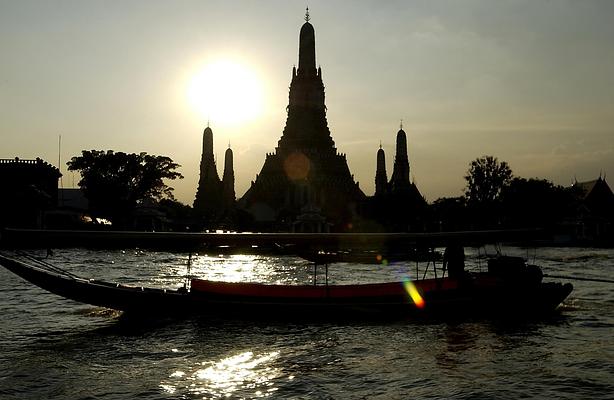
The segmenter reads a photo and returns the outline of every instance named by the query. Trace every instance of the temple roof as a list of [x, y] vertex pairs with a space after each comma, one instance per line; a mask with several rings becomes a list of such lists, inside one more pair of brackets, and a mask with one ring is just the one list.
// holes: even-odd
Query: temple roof
[[598, 190], [602, 192], [607, 196], [612, 196], [612, 191], [607, 183], [604, 178], [599, 177], [598, 179], [589, 181], [581, 182], [575, 182], [573, 185], [581, 189], [584, 200], [585, 199]]

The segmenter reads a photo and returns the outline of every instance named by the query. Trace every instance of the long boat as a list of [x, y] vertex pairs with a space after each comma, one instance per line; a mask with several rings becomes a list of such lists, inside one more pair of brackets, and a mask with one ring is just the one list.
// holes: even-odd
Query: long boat
[[0, 255], [0, 264], [36, 286], [71, 300], [139, 315], [166, 315], [200, 314], [222, 317], [250, 318], [320, 318], [336, 320], [350, 318], [391, 318], [451, 316], [456, 318], [466, 316], [485, 316], [498, 318], [539, 316], [554, 312], [574, 289], [570, 283], [543, 282], [541, 270], [510, 257], [495, 260], [489, 268], [489, 272], [464, 273], [460, 276], [399, 282], [341, 285], [280, 285], [253, 283], [234, 283], [192, 279], [189, 286], [176, 289], [163, 289], [132, 286], [79, 277], [33, 258]]

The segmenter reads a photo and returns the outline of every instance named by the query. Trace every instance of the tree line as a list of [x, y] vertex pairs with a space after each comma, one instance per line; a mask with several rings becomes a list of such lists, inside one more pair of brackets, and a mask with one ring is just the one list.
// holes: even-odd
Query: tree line
[[463, 196], [436, 199], [431, 206], [431, 218], [438, 222], [441, 230], [514, 228], [551, 228], [572, 215], [577, 207], [580, 195], [576, 187], [562, 187], [544, 179], [515, 177], [507, 162], [501, 161], [492, 156], [483, 156], [472, 161], [465, 177], [466, 185]]

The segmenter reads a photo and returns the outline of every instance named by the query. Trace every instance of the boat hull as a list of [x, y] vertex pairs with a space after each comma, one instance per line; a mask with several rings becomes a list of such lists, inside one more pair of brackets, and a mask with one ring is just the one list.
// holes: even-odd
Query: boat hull
[[332, 316], [339, 319], [361, 317], [380, 318], [485, 316], [491, 318], [528, 317], [545, 315], [556, 310], [574, 288], [571, 284], [551, 283], [542, 283], [528, 287], [506, 284], [495, 278], [484, 276], [478, 276], [467, 282], [461, 282], [447, 278], [422, 280], [413, 283], [423, 299], [423, 303], [416, 303], [409, 294], [404, 283], [399, 282], [365, 285], [321, 286], [293, 286], [232, 283], [193, 280], [191, 295], [201, 303], [206, 303], [209, 309], [223, 310], [224, 315], [243, 317], [255, 316], [320, 318]]
[[179, 309], [187, 303], [186, 293], [176, 290], [170, 290], [138, 287], [85, 279], [70, 277], [51, 272], [12, 258], [0, 256], [0, 264], [20, 277], [45, 290], [68, 299], [83, 303], [124, 311], [134, 311], [155, 313], [166, 310]]

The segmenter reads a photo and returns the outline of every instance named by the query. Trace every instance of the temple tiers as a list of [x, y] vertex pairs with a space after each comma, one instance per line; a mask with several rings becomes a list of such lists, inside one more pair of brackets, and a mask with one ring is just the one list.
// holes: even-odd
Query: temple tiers
[[[286, 125], [274, 153], [268, 153], [261, 171], [239, 203], [253, 218], [260, 227], [281, 230], [312, 231], [347, 230], [357, 216], [358, 210], [365, 197], [349, 170], [345, 154], [338, 153], [331, 135], [326, 118], [325, 93], [321, 68], [316, 68], [315, 47], [315, 32], [307, 14], [299, 36], [299, 58], [298, 69], [293, 68], [289, 94]], [[301, 224], [306, 220], [317, 220], [319, 224]]]

